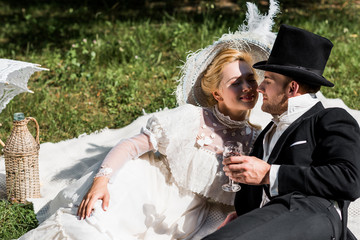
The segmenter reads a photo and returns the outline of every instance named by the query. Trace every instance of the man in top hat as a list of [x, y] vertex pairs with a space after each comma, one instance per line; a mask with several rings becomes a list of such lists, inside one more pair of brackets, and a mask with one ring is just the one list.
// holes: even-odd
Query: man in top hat
[[347, 228], [347, 211], [349, 203], [360, 196], [360, 132], [358, 124], [345, 110], [338, 108], [325, 108], [316, 98], [315, 93], [323, 86], [333, 87], [333, 83], [325, 79], [322, 75], [333, 45], [328, 39], [295, 27], [282, 25], [279, 31], [268, 60], [254, 64], [254, 68], [265, 70], [265, 77], [258, 90], [263, 96], [262, 110], [273, 115], [273, 119], [257, 138], [251, 156], [230, 157], [224, 160], [224, 172], [234, 180], [241, 183], [242, 187], [235, 197], [236, 218], [214, 233], [204, 238], [208, 240], [213, 239], [259, 240], [266, 239], [282, 240], [307, 239], [319, 240], [326, 239], [357, 239]]

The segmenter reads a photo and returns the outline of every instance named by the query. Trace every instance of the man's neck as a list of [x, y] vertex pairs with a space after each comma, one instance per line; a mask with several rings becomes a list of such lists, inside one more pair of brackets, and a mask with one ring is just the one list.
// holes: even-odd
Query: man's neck
[[280, 120], [290, 115], [297, 115], [297, 112], [301, 112], [305, 109], [306, 110], [310, 109], [313, 106], [319, 101], [314, 93], [310, 93], [308, 94], [302, 94], [298, 96], [289, 98], [287, 104], [287, 110], [282, 113], [283, 114], [277, 115], [273, 115], [274, 119], [276, 119]]

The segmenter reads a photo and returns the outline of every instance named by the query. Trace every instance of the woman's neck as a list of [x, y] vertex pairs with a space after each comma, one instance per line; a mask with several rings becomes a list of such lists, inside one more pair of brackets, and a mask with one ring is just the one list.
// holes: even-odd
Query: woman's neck
[[238, 121], [242, 121], [246, 119], [246, 116], [248, 112], [248, 110], [231, 111], [231, 110], [226, 107], [226, 106], [221, 104], [217, 104], [219, 112], [220, 112], [226, 116], [229, 116], [231, 120]]

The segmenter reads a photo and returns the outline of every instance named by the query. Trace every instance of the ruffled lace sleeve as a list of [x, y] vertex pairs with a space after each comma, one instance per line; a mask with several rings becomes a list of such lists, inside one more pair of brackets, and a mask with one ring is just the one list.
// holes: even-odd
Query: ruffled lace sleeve
[[[206, 197], [213, 197], [208, 194], [211, 187], [214, 183], [214, 180], [218, 171], [219, 161], [216, 157], [215, 152], [207, 150], [198, 146], [196, 142], [203, 116], [201, 108], [187, 104], [176, 108], [165, 111], [154, 113], [147, 123], [146, 127], [142, 129], [143, 133], [149, 136], [150, 142], [159, 153], [166, 158], [161, 158], [168, 167], [174, 180], [180, 187], [202, 195]], [[221, 195], [215, 194], [219, 196], [212, 199], [216, 199], [229, 205], [230, 201], [222, 201]]]
[[[197, 119], [199, 114], [198, 108], [188, 106], [186, 107], [180, 107], [173, 109], [160, 111], [152, 115], [147, 122], [146, 126], [141, 129], [141, 133], [131, 138], [122, 140], [108, 153], [101, 165], [101, 167], [95, 177], [104, 176], [111, 178], [115, 172], [123, 166], [126, 161], [137, 158], [148, 151], [159, 151], [163, 156], [179, 154], [173, 150], [169, 154], [169, 146], [170, 142], [175, 142], [168, 139], [170, 135], [172, 139], [176, 138], [176, 142], [187, 142], [191, 138], [194, 142], [195, 137], [193, 135], [194, 131], [190, 131], [191, 135], [190, 137], [181, 133], [184, 133], [185, 125], [194, 125], [194, 118]], [[198, 128], [196, 123], [194, 129]], [[180, 133], [183, 137], [178, 137]], [[182, 147], [176, 144], [175, 144], [177, 147]], [[180, 116], [184, 116], [181, 120]]]
[[146, 127], [142, 128], [141, 132], [147, 135], [151, 144], [152, 144], [154, 150], [159, 152], [165, 155], [166, 147], [168, 145], [169, 141], [166, 135], [165, 129], [163, 127], [156, 116], [152, 116], [148, 121]]
[[[147, 123], [146, 127], [142, 128], [141, 132], [149, 137], [151, 143], [155, 151], [159, 151], [163, 155], [171, 158], [175, 155], [179, 155], [181, 147], [184, 143], [188, 143], [189, 141], [195, 143], [196, 135], [199, 128], [200, 122], [199, 115], [200, 117], [200, 108], [188, 104], [172, 109], [164, 110], [160, 112], [154, 113], [149, 119]], [[176, 151], [168, 151], [174, 147], [179, 149]]]
[[105, 176], [111, 178], [115, 172], [121, 168], [128, 160], [136, 158], [140, 156], [145, 153], [154, 149], [151, 143], [148, 135], [144, 134], [138, 134], [131, 138], [122, 140], [109, 152], [103, 161], [99, 170], [95, 177]]

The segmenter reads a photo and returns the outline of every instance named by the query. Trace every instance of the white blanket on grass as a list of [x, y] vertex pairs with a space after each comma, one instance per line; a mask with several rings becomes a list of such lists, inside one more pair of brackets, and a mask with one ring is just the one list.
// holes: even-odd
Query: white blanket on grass
[[[105, 129], [88, 135], [84, 134], [76, 138], [63, 141], [56, 143], [42, 143], [40, 147], [39, 164], [41, 191], [41, 198], [28, 200], [33, 202], [35, 213], [41, 213], [42, 209], [46, 208], [47, 204], [56, 196], [58, 192], [81, 177], [94, 163], [102, 161], [109, 150], [123, 138], [130, 137], [138, 133], [142, 127], [146, 124], [147, 116], [142, 116], [126, 127], [119, 129]], [[356, 237], [360, 239], [360, 199], [350, 204], [349, 215], [349, 221], [348, 225]], [[360, 123], [360, 111], [350, 109], [339, 99], [326, 99], [321, 93], [317, 93], [318, 97], [326, 107], [341, 107], [345, 109]], [[251, 122], [260, 125], [264, 128], [271, 119], [270, 115], [260, 111], [261, 102], [260, 100], [252, 112], [250, 118]], [[3, 155], [0, 158], [0, 198], [6, 199], [5, 172], [5, 165]], [[37, 218], [41, 222], [46, 219]]]

